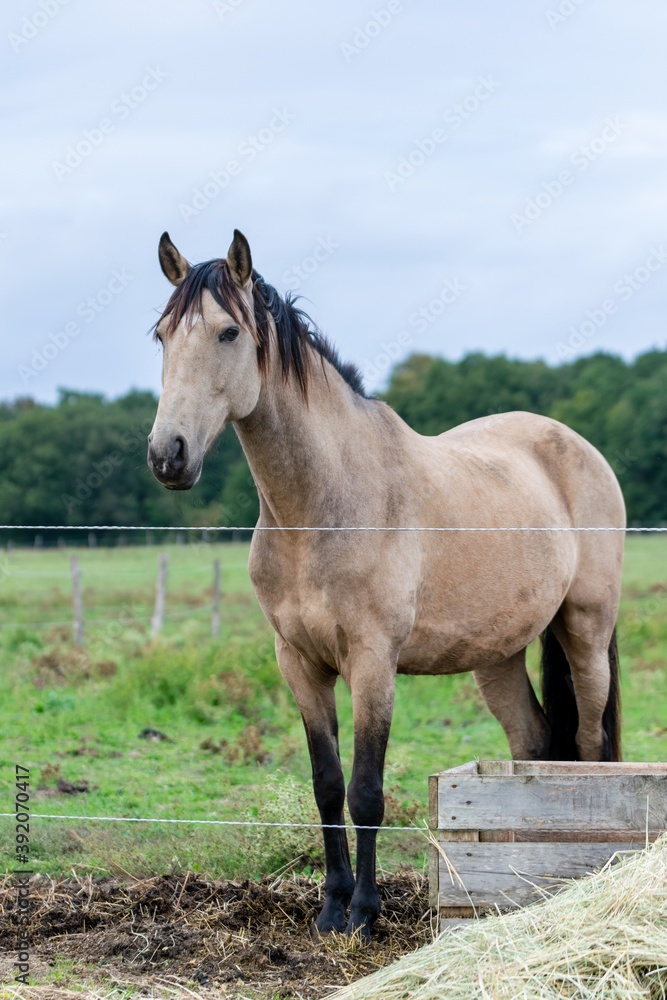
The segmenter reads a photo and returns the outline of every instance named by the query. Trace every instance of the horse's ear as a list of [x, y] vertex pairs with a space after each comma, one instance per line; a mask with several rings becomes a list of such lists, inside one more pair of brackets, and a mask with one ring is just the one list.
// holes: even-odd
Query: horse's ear
[[187, 260], [182, 256], [171, 240], [166, 230], [162, 235], [159, 242], [159, 259], [162, 271], [167, 278], [173, 285], [178, 286], [183, 282], [191, 270], [191, 266]]
[[228, 251], [227, 258], [227, 264], [234, 282], [239, 288], [243, 288], [247, 284], [251, 277], [252, 273], [252, 262], [250, 248], [247, 239], [239, 230], [235, 229], [232, 243]]

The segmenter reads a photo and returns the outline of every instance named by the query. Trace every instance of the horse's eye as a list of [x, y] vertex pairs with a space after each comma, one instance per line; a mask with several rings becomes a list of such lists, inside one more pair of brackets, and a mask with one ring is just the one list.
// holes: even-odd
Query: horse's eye
[[220, 342], [231, 342], [235, 340], [238, 336], [240, 331], [238, 327], [233, 326], [226, 329], [220, 333], [218, 338]]

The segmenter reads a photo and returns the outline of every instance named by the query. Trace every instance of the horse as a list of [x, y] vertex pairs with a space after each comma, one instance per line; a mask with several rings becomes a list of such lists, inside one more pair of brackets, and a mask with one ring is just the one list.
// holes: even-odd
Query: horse
[[[311, 759], [314, 794], [323, 826], [326, 863], [325, 902], [315, 924], [316, 932], [345, 931], [368, 941], [381, 908], [376, 881], [376, 835], [384, 817], [383, 772], [397, 673], [437, 675], [471, 671], [485, 703], [504, 729], [513, 759], [619, 760], [620, 716], [616, 632], [626, 515], [619, 483], [603, 456], [581, 436], [553, 419], [523, 411], [478, 418], [432, 438], [415, 433], [385, 402], [366, 394], [358, 368], [345, 362], [289, 294], [284, 298], [254, 270], [248, 240], [236, 229], [227, 256], [191, 266], [164, 232], [159, 243], [160, 268], [175, 288], [154, 331], [163, 348], [162, 391], [148, 446], [148, 465], [159, 482], [171, 490], [190, 489], [200, 477], [205, 454], [227, 423], [234, 425], [258, 490], [260, 515], [250, 548], [249, 573], [259, 602], [274, 631], [277, 664], [300, 709]], [[352, 870], [344, 822], [345, 783], [340, 761], [334, 685], [341, 676], [352, 692], [355, 756], [346, 798], [357, 838], [356, 879]], [[542, 635], [542, 708], [525, 669], [526, 646]]]

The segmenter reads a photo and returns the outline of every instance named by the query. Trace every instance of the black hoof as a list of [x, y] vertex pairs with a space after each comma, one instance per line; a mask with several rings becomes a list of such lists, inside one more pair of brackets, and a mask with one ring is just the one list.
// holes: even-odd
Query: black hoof
[[349, 921], [345, 930], [346, 935], [350, 937], [357, 937], [362, 945], [370, 945], [372, 940], [372, 925], [375, 919], [354, 918], [351, 916]]
[[333, 932], [344, 932], [346, 925], [346, 909], [342, 903], [330, 903], [327, 899], [319, 916], [311, 928], [311, 936], [315, 939]]

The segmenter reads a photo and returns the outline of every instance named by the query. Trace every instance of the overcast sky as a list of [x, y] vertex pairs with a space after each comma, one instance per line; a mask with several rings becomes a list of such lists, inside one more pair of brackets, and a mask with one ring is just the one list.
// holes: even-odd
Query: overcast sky
[[667, 8], [656, 0], [465, 0], [293, 2], [262, 0], [117, 0], [112, 4], [78, 0], [28, 0], [4, 6], [1, 13], [3, 135], [1, 149], [2, 358], [0, 399], [26, 395], [53, 401], [59, 386], [116, 395], [134, 386], [159, 389], [160, 355], [146, 333], [170, 292], [157, 263], [157, 241], [164, 228], [191, 262], [225, 255], [234, 226], [247, 234], [257, 269], [283, 292], [292, 287], [307, 297], [309, 311], [346, 357], [358, 362], [373, 389], [382, 386], [389, 359], [417, 351], [457, 359], [470, 350], [555, 361], [603, 349], [630, 356], [667, 341], [664, 322], [667, 281], [667, 60]]

